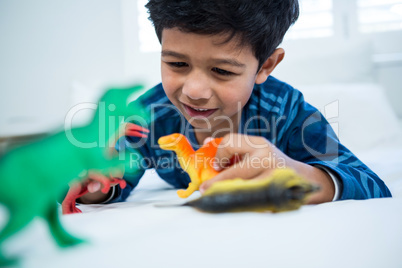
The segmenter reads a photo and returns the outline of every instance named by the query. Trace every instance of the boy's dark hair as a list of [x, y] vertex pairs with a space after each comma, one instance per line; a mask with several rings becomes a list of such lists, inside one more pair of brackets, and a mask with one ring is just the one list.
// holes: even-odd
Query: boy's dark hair
[[281, 43], [285, 34], [288, 29], [297, 19], [299, 15], [299, 9], [298, 0], [149, 0], [146, 6], [150, 15], [149, 18], [153, 23], [157, 36], [161, 43], [162, 33], [163, 29], [176, 27], [185, 32], [190, 32], [200, 34], [208, 34], [212, 35], [224, 33], [228, 33], [228, 38], [226, 42], [231, 40], [234, 37], [239, 37], [239, 46], [251, 45], [254, 55], [259, 62], [259, 68]]

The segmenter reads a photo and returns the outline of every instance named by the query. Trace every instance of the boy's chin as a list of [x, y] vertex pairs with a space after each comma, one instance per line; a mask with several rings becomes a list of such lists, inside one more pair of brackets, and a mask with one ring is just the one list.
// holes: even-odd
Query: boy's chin
[[204, 118], [201, 119], [195, 118], [186, 119], [188, 118], [185, 119], [190, 123], [193, 128], [198, 130], [211, 131], [213, 127], [213, 126], [210, 121]]
[[[187, 120], [189, 122], [196, 132], [201, 132], [207, 134], [212, 137], [219, 137], [226, 133], [230, 133], [235, 132], [235, 129], [230, 129], [232, 128], [228, 126], [223, 122], [219, 122], [211, 120], [207, 120], [203, 119], [200, 120], [192, 118], [193, 119]], [[232, 127], [233, 128], [233, 124], [231, 124]]]

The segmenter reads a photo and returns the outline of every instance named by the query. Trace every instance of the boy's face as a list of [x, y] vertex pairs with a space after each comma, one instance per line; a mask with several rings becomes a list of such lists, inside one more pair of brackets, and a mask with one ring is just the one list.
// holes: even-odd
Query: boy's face
[[161, 71], [162, 75], [162, 84], [168, 98], [181, 112], [196, 130], [202, 129], [212, 135], [214, 131], [220, 130], [219, 137], [229, 132], [237, 132], [242, 109], [249, 99], [256, 81], [257, 75], [258, 62], [249, 46], [239, 47], [235, 38], [228, 42], [224, 43], [227, 36], [215, 35], [202, 35], [183, 32], [176, 28], [163, 30], [162, 37]]

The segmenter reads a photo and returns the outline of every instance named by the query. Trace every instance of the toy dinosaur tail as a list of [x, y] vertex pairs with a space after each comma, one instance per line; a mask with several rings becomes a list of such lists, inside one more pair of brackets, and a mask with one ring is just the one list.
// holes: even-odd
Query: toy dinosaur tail
[[15, 267], [18, 263], [18, 259], [14, 258], [6, 258], [3, 254], [0, 248], [0, 267]]
[[293, 171], [289, 169], [276, 170], [273, 175], [263, 180], [248, 180], [238, 179], [216, 182], [205, 192], [203, 196], [195, 200], [186, 203], [185, 206], [193, 207], [202, 211], [214, 213], [229, 212], [252, 211], [266, 211], [277, 212], [293, 210], [297, 209], [306, 202], [307, 197], [312, 193], [317, 191], [319, 187], [310, 183], [299, 176]]

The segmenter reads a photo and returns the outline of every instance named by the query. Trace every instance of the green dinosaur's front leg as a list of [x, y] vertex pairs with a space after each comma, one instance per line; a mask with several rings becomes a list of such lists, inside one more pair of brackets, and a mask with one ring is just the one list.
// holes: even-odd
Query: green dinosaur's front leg
[[15, 267], [18, 263], [18, 259], [16, 258], [6, 258], [2, 253], [0, 249], [0, 267]]
[[[6, 239], [20, 230], [26, 226], [34, 217], [34, 213], [28, 213], [23, 209], [10, 209], [9, 212], [10, 214], [9, 219], [6, 225], [0, 233], [0, 246], [1, 246]], [[3, 255], [0, 248], [0, 267], [6, 267], [11, 265], [17, 263], [18, 259], [16, 258], [8, 258]]]
[[83, 240], [75, 237], [68, 233], [62, 226], [60, 221], [56, 203], [53, 204], [55, 205], [51, 205], [47, 213], [44, 217], [48, 224], [52, 235], [60, 247], [65, 247], [72, 246], [86, 241]]

